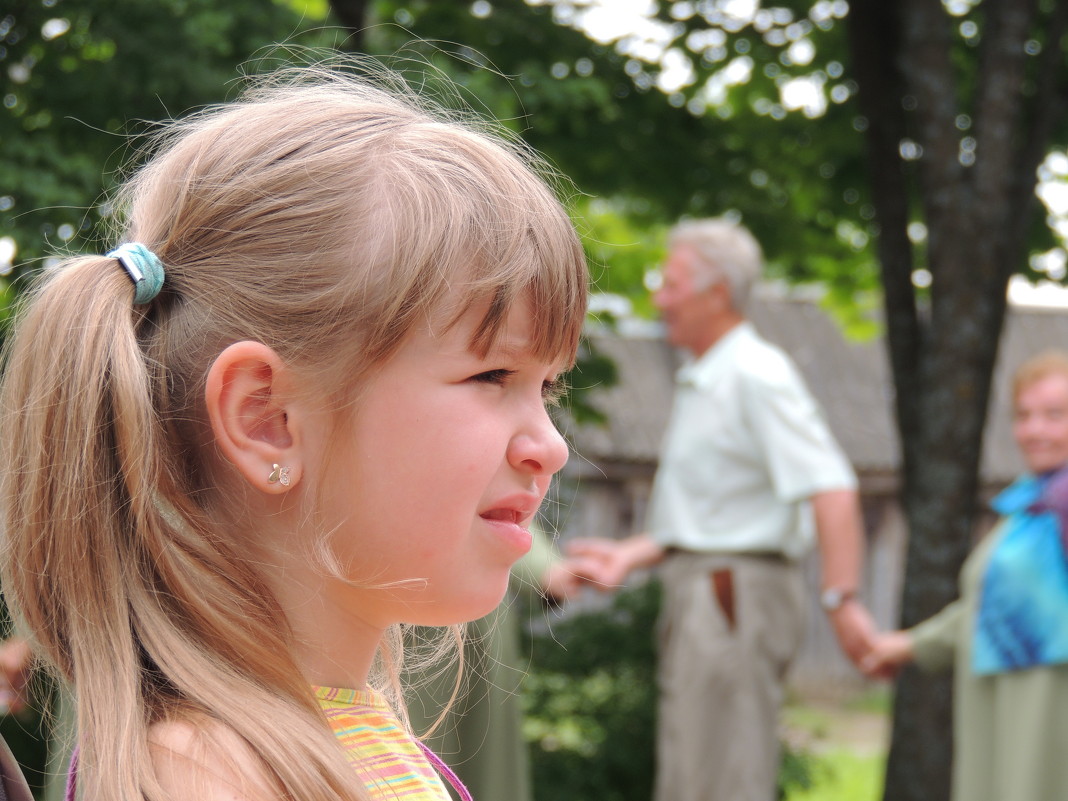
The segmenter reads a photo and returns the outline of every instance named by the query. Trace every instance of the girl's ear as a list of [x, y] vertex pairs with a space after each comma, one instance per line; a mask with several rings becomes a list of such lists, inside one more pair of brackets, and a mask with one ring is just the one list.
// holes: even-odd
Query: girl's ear
[[205, 390], [206, 408], [215, 442], [220, 452], [254, 488], [272, 493], [283, 492], [298, 480], [301, 472], [299, 425], [292, 391], [293, 377], [280, 358], [271, 348], [259, 342], [243, 341], [230, 345], [220, 353], [209, 369]]

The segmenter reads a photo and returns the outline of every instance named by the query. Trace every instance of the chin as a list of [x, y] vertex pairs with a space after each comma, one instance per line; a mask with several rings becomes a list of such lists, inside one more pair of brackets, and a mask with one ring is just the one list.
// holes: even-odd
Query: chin
[[477, 606], [477, 610], [469, 617], [467, 622], [483, 617], [495, 611], [501, 604], [504, 600], [508, 590], [508, 575], [495, 592], [489, 592], [482, 598]]
[[1045, 459], [1047, 460], [1038, 460], [1029, 464], [1028, 468], [1032, 474], [1044, 474], [1053, 472], [1058, 470], [1065, 466], [1065, 461]]
[[391, 622], [409, 625], [433, 627], [444, 627], [472, 622], [490, 614], [501, 604], [508, 587], [507, 582], [494, 583], [492, 587], [484, 586], [489, 582], [484, 581], [478, 592], [463, 591], [447, 596], [424, 597], [406, 604], [406, 608]]

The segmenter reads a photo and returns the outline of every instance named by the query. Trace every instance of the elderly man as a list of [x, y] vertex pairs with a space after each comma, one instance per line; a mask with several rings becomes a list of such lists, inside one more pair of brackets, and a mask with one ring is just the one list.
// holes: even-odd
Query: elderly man
[[678, 373], [674, 405], [654, 486], [648, 532], [620, 542], [595, 538], [574, 542], [572, 553], [600, 560], [602, 582], [618, 586], [632, 569], [660, 563], [664, 595], [660, 629], [656, 801], [773, 801], [780, 759], [777, 726], [785, 673], [804, 635], [804, 588], [799, 560], [817, 539], [822, 565], [822, 603], [844, 651], [855, 663], [865, 655], [876, 627], [857, 597], [864, 542], [855, 477], [790, 358], [760, 337], [743, 314], [748, 293], [762, 271], [762, 250], [747, 229], [723, 218], [681, 223], [671, 232], [662, 285], [653, 298], [663, 317], [669, 341], [692, 357]]

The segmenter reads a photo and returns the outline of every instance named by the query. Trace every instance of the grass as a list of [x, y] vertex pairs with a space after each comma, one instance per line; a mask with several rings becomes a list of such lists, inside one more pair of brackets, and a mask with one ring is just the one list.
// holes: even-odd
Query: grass
[[794, 789], [788, 796], [788, 801], [879, 801], [882, 793], [884, 758], [881, 754], [857, 754], [845, 749], [834, 749], [821, 753], [818, 764], [814, 767], [813, 786], [808, 790]]
[[791, 787], [786, 801], [881, 801], [885, 765], [885, 728], [889, 713], [889, 693], [883, 688], [833, 701], [816, 701], [797, 699], [787, 705], [784, 715], [787, 739], [796, 750], [809, 756], [810, 787]]

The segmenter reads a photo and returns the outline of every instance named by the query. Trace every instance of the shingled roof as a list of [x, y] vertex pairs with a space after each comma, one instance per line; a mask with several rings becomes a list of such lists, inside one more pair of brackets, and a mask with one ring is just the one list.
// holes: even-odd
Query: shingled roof
[[[883, 340], [847, 341], [837, 324], [815, 303], [805, 300], [759, 297], [752, 302], [749, 316], [762, 335], [788, 352], [795, 361], [816, 398], [822, 406], [833, 431], [859, 473], [892, 473], [898, 469], [900, 457], [892, 407], [894, 390]], [[571, 469], [583, 472], [582, 464], [614, 463], [655, 464], [671, 402], [674, 373], [681, 359], [660, 337], [628, 335], [606, 331], [592, 331], [589, 336], [592, 347], [615, 361], [620, 376], [617, 385], [591, 392], [591, 401], [609, 417], [605, 425], [566, 426], [577, 456]], [[998, 484], [1011, 480], [1022, 468], [1011, 437], [1011, 375], [1022, 360], [1048, 347], [1068, 347], [1068, 312], [1014, 306], [1007, 320], [994, 380], [982, 468], [984, 482]]]

